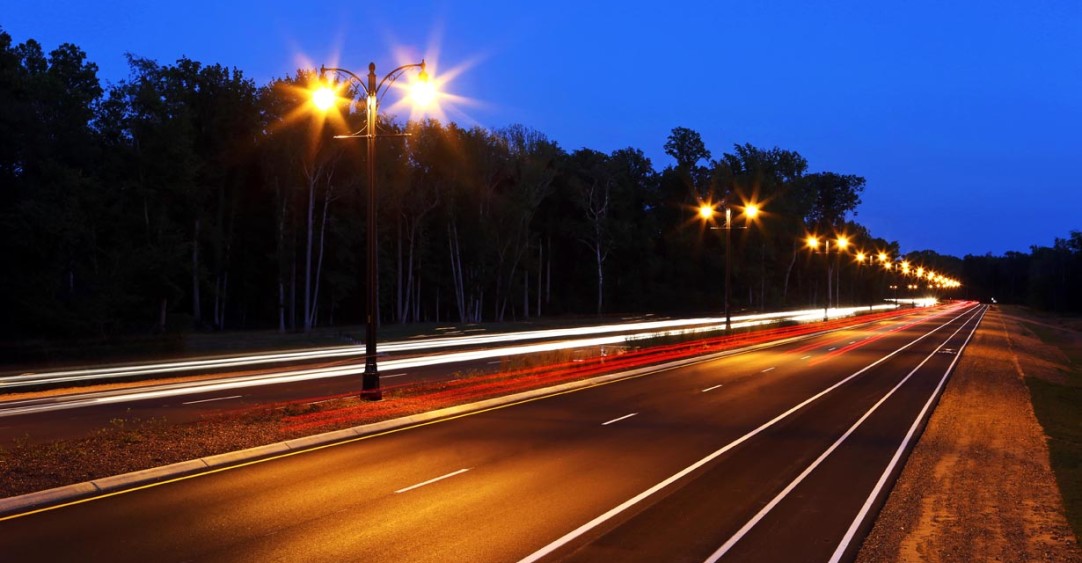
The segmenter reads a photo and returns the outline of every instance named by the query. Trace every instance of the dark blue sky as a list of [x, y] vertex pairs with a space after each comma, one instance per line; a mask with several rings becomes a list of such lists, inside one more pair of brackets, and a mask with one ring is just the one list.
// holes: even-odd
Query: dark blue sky
[[361, 71], [373, 60], [381, 71], [390, 70], [402, 51], [437, 61], [439, 70], [462, 69], [447, 89], [475, 101], [450, 114], [456, 121], [493, 128], [519, 122], [544, 132], [567, 150], [587, 147], [607, 152], [629, 146], [643, 149], [659, 170], [671, 162], [661, 148], [672, 127], [685, 126], [699, 131], [716, 158], [737, 142], [796, 150], [808, 159], [811, 169], [865, 176], [868, 185], [856, 218], [878, 236], [899, 241], [904, 251], [928, 249], [955, 255], [1026, 251], [1082, 227], [1082, 3], [1075, 0], [866, 2], [748, 2], [598, 2], [551, 0], [544, 2], [277, 2], [85, 0], [81, 2], [17, 0], [0, 14], [0, 25], [17, 43], [34, 37], [49, 51], [64, 41], [79, 45], [98, 66], [103, 83], [126, 78], [125, 51], [169, 64], [181, 56], [240, 68], [260, 85], [310, 63], [335, 62]]

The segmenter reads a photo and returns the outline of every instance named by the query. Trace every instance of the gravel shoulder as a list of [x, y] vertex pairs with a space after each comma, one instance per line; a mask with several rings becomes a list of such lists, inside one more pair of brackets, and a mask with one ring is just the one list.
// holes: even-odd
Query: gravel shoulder
[[899, 479], [858, 554], [857, 561], [1082, 561], [1082, 550], [1064, 514], [1064, 504], [1050, 465], [1045, 435], [1035, 415], [1024, 377], [1063, 378], [1057, 364], [1067, 360], [1061, 351], [1030, 336], [1016, 320], [993, 308], [988, 312], [964, 354], [922, 436], [909, 457]]

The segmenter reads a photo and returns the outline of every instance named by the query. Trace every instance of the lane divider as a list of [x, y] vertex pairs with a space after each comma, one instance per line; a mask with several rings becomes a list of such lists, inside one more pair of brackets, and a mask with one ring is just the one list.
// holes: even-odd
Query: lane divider
[[630, 413], [630, 414], [602, 423], [602, 426], [606, 426], [632, 417], [637, 415], [639, 413]]
[[187, 405], [203, 403], [232, 399], [239, 398], [243, 397], [243, 395], [235, 395], [233, 396], [222, 397], [191, 401], [182, 403], [182, 405]]
[[471, 468], [465, 468], [447, 474], [442, 476], [438, 477], [407, 487], [394, 491], [395, 494], [399, 494], [423, 487], [443, 480], [452, 477], [468, 472]]

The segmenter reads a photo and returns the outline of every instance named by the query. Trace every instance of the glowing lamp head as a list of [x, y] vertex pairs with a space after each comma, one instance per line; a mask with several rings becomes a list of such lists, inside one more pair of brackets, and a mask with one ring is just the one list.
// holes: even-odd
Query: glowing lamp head
[[843, 236], [838, 236], [836, 243], [838, 250], [844, 250], [849, 246], [849, 241], [847, 237]]
[[698, 214], [701, 219], [706, 220], [713, 218], [715, 211], [714, 207], [710, 204], [702, 203], [698, 209]]
[[815, 236], [808, 236], [806, 239], [806, 246], [811, 249], [817, 249], [819, 245], [819, 239]]
[[888, 258], [887, 254], [884, 252], [879, 252], [878, 254], [878, 258], [880, 262], [887, 262]]
[[744, 213], [747, 218], [753, 219], [757, 217], [760, 211], [759, 205], [754, 204], [747, 204], [744, 209]]
[[858, 252], [856, 255], [856, 261], [860, 263], [864, 263], [867, 257], [866, 256], [864, 252]]
[[425, 64], [422, 60], [420, 72], [415, 80], [410, 84], [410, 96], [416, 106], [423, 108], [432, 105], [437, 96], [436, 86], [429, 75], [426, 70]]
[[337, 94], [332, 88], [326, 85], [322, 85], [312, 93], [312, 101], [316, 108], [323, 112], [326, 112], [334, 106], [337, 100]]

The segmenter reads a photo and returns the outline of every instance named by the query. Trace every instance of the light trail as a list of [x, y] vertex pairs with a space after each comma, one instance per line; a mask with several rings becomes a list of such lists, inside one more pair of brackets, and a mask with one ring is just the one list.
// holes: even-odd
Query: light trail
[[[387, 342], [379, 345], [378, 352], [385, 353], [510, 343], [514, 342], [563, 338], [579, 338], [562, 345], [548, 348], [511, 347], [471, 359], [488, 358], [581, 346], [606, 345], [625, 342], [629, 339], [720, 331], [724, 329], [724, 318], [714, 317], [698, 318], [630, 323], [481, 335], [430, 338], [425, 340]], [[42, 385], [119, 379], [144, 375], [178, 373], [298, 361], [364, 356], [364, 346], [343, 346], [299, 351], [177, 361], [148, 364], [67, 370], [0, 377], [0, 390]], [[732, 317], [734, 328], [757, 326], [785, 321], [809, 322], [821, 320], [821, 310], [799, 310]], [[864, 307], [830, 309], [830, 318], [846, 317], [868, 309]], [[433, 363], [394, 364], [395, 360], [386, 360], [380, 366], [414, 367]], [[893, 304], [875, 306], [879, 310], [895, 309]], [[606, 338], [583, 338], [603, 334], [613, 335]], [[470, 357], [454, 361], [467, 361]]]

